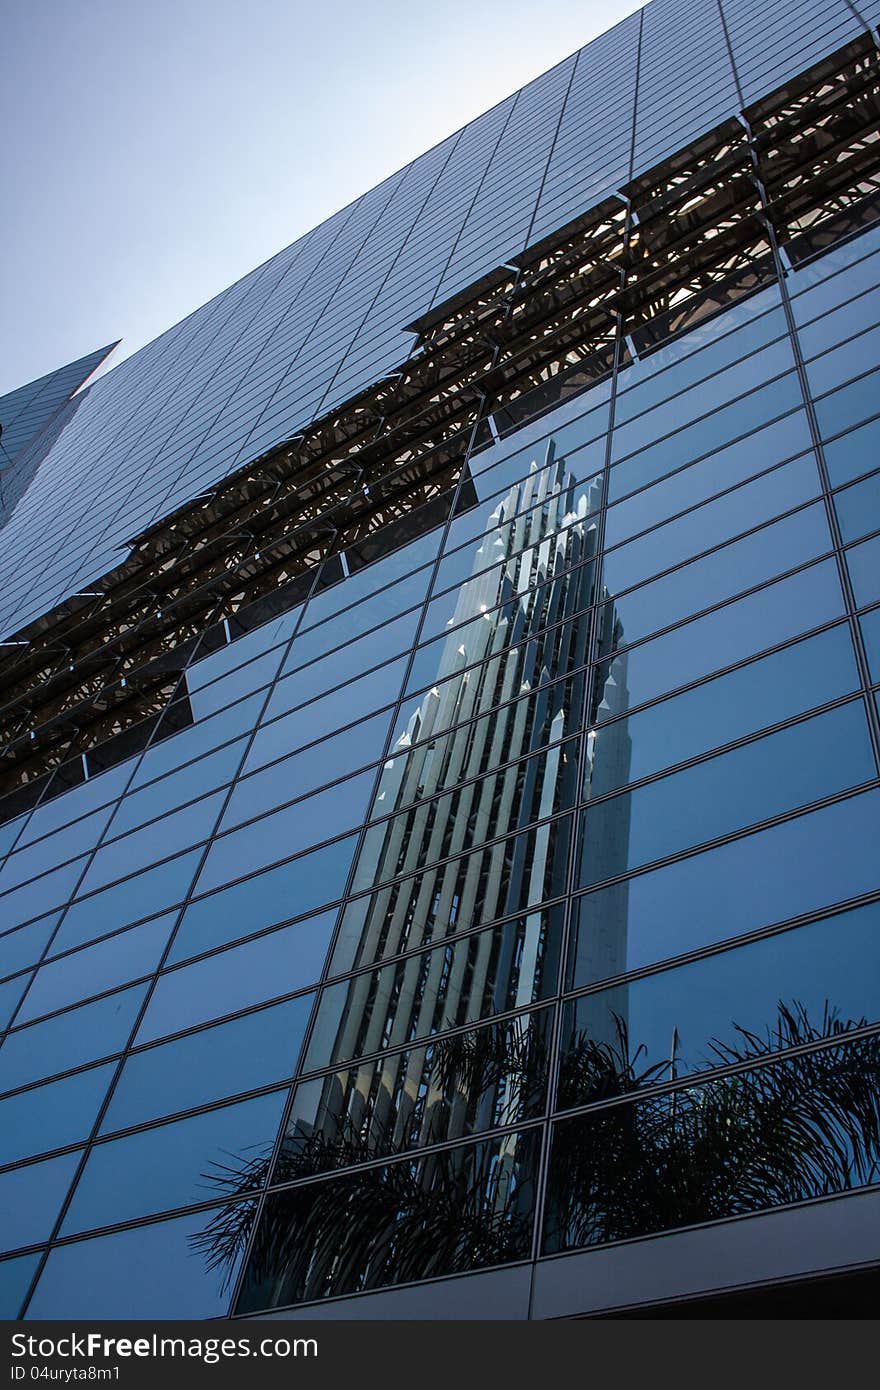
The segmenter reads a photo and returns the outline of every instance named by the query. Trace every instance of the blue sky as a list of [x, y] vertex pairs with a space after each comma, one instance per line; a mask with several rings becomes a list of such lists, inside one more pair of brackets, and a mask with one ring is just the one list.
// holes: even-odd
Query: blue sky
[[127, 355], [375, 183], [638, 7], [636, 0], [442, 0], [429, 6], [405, 0], [331, 0], [323, 4], [277, 0], [4, 0], [0, 109], [3, 246], [0, 267], [0, 394], [121, 336], [114, 362]]

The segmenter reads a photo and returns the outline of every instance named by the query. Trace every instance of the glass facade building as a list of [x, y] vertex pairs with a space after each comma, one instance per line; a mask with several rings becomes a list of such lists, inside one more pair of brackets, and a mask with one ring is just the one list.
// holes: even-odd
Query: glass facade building
[[608, 1314], [877, 1268], [880, 1247], [880, 4], [842, 0], [655, 0], [452, 136], [67, 401], [104, 353], [84, 359], [20, 453], [0, 532], [0, 1213], [0, 1307], [6, 1317], [548, 1317]]

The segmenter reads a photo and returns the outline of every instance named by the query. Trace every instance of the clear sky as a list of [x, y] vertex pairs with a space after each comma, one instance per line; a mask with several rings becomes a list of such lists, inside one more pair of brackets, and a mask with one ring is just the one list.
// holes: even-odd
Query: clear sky
[[0, 259], [0, 394], [122, 336], [115, 364], [365, 190], [640, 6], [635, 0], [371, 0], [0, 0], [3, 45], [0, 49], [0, 177], [2, 244]]

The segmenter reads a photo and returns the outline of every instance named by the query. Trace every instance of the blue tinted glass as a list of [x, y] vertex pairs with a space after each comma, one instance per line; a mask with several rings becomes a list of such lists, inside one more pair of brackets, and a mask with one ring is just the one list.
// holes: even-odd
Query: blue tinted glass
[[825, 437], [831, 436], [862, 420], [877, 414], [880, 397], [880, 373], [874, 372], [833, 392], [816, 403], [816, 413], [821, 433]]
[[191, 678], [189, 671], [186, 677], [191, 707], [196, 720], [200, 720], [254, 692], [264, 690], [275, 677], [284, 648], [282, 647], [263, 655], [217, 680], [202, 686], [198, 685], [199, 672], [197, 667]]
[[132, 782], [132, 787], [137, 787], [156, 778], [207, 751], [248, 732], [259, 715], [265, 696], [259, 694], [239, 702], [223, 712], [180, 731], [156, 744], [145, 753]]
[[[224, 1315], [229, 1302], [228, 1269], [212, 1268], [196, 1242], [210, 1222], [212, 1212], [202, 1212], [182, 1218], [166, 1221], [56, 1248], [50, 1255], [29, 1308], [29, 1317], [37, 1319], [88, 1319], [94, 1317], [131, 1320], [173, 1318], [205, 1319]], [[249, 1212], [241, 1209], [244, 1230]]]
[[108, 1064], [20, 1093], [0, 1102], [0, 1163], [8, 1163], [87, 1139], [115, 1069], [115, 1063]]
[[0, 1174], [0, 1208], [4, 1215], [0, 1236], [3, 1248], [11, 1250], [47, 1239], [51, 1233], [59, 1210], [66, 1195], [80, 1159], [80, 1153], [75, 1152]]
[[46, 964], [37, 972], [23, 1005], [17, 1022], [23, 1022], [58, 1009], [150, 973], [157, 967], [175, 919], [173, 914], [168, 914]]
[[0, 939], [0, 975], [6, 976], [38, 961], [59, 919], [58, 913], [5, 934]]
[[225, 783], [235, 774], [245, 746], [243, 740], [221, 749], [136, 792], [129, 793], [122, 801], [110, 829], [115, 837], [162, 814]]
[[194, 929], [198, 940], [233, 940], [295, 917], [304, 915], [342, 896], [356, 841], [354, 836], [315, 851], [190, 904], [185, 913], [181, 929], [181, 937], [188, 942]]
[[293, 1074], [312, 1004], [311, 996], [304, 996], [189, 1035], [127, 1058], [100, 1129], [103, 1134], [284, 1080]]
[[0, 1263], [0, 1318], [13, 1320], [18, 1318], [20, 1308], [40, 1259], [39, 1252]]
[[26, 974], [12, 979], [0, 985], [0, 1028], [6, 1027], [31, 977], [30, 975]]
[[18, 849], [7, 858], [0, 873], [0, 886], [3, 890], [54, 867], [75, 856], [93, 848], [100, 840], [102, 831], [110, 816], [112, 808], [107, 807], [84, 817], [45, 838]]
[[880, 456], [880, 418], [824, 445], [824, 453], [832, 487], [837, 487], [874, 469]]
[[859, 607], [867, 605], [880, 597], [880, 536], [848, 549], [845, 553], [856, 603]]
[[20, 1029], [8, 1035], [0, 1048], [0, 1089], [11, 1088], [112, 1054], [125, 1046], [147, 988], [143, 984], [72, 1009], [46, 1021]]
[[220, 792], [202, 799], [176, 812], [162, 816], [148, 825], [102, 847], [95, 855], [78, 891], [80, 897], [112, 881], [137, 872], [189, 845], [205, 839], [211, 834], [224, 801], [224, 793]]
[[[222, 823], [223, 829], [277, 806], [316, 787], [335, 780], [382, 756], [390, 715], [385, 713], [354, 725], [342, 732], [276, 763], [264, 771], [236, 782]], [[258, 756], [252, 765], [259, 765]]]
[[818, 473], [814, 460], [808, 457], [796, 460], [742, 486], [730, 493], [652, 531], [606, 554], [602, 579], [612, 592], [619, 592], [683, 561], [817, 495], [820, 490]]
[[579, 921], [573, 940], [571, 985], [583, 985], [817, 909], [880, 888], [876, 859], [876, 843], [880, 828], [880, 792], [869, 792], [586, 896], [580, 900]]
[[[270, 702], [268, 717], [284, 708], [301, 703], [355, 676], [406, 649], [411, 642], [419, 616], [417, 610], [365, 635], [351, 638], [341, 645], [342, 638], [337, 629], [338, 620], [327, 624], [327, 632], [321, 631], [322, 645], [330, 646], [333, 650], [307, 666], [301, 663], [298, 654], [301, 648], [295, 643], [284, 669], [284, 679]], [[353, 631], [364, 632], [360, 624], [354, 624]]]
[[138, 1034], [137, 1042], [144, 1042], [297, 990], [314, 982], [320, 974], [332, 924], [331, 914], [325, 914], [211, 956], [163, 975], [158, 981]]
[[[875, 1096], [876, 1044], [875, 1036], [834, 1045], [754, 1070], [743, 1070], [696, 1086], [632, 1103], [606, 1107], [553, 1127], [544, 1248], [549, 1252], [577, 1245], [600, 1244], [651, 1232], [692, 1225], [822, 1197], [877, 1182], [876, 1138], [863, 1119]], [[628, 1085], [628, 1074], [612, 1064], [605, 1069], [604, 1086], [613, 1093]], [[810, 1025], [798, 1019], [787, 1029], [795, 1042], [812, 1041]], [[767, 1051], [744, 1041], [735, 1049], [737, 1062]]]
[[615, 681], [618, 692], [612, 712], [640, 703], [783, 641], [808, 628], [843, 615], [843, 602], [834, 561], [827, 561], [770, 586], [643, 645], [613, 657], [602, 668], [602, 682]]
[[255, 738], [247, 763], [248, 769], [284, 755], [351, 723], [358, 717], [393, 703], [397, 698], [406, 664], [406, 657], [380, 667], [338, 689], [325, 693], [319, 677], [310, 695], [317, 697], [284, 720], [275, 717], [298, 705], [302, 691], [297, 677], [276, 687], [265, 718], [276, 722], [262, 725]]
[[66, 950], [84, 943], [183, 900], [189, 888], [200, 856], [196, 852], [183, 855], [122, 883], [73, 903], [66, 913], [52, 948], [57, 951]]
[[64, 1235], [202, 1201], [225, 1192], [223, 1177], [230, 1167], [269, 1157], [286, 1095], [285, 1090], [132, 1135], [100, 1144], [92, 1150], [73, 1195], [61, 1230]]
[[[663, 702], [629, 718], [609, 723], [597, 733], [589, 751], [586, 793], [594, 797], [726, 743], [858, 689], [859, 682], [848, 627], [841, 625]], [[599, 711], [600, 719], [616, 711], [619, 693], [612, 683]]]
[[876, 772], [862, 704], [859, 700], [630, 792], [593, 805], [584, 818], [581, 883], [594, 883], [642, 864], [799, 806], [872, 777]]
[[862, 615], [859, 620], [868, 661], [872, 681], [880, 681], [880, 607]]
[[697, 464], [691, 465], [609, 507], [606, 519], [605, 544], [610, 546], [661, 521], [666, 517], [693, 506], [716, 493], [745, 481], [769, 466], [809, 448], [811, 440], [805, 411], [798, 411], [748, 437], [717, 451]]
[[711, 452], [802, 405], [797, 376], [793, 373], [732, 403], [655, 443], [649, 442], [634, 455], [616, 464], [609, 479], [609, 501], [666, 474], [690, 460]]
[[51, 831], [86, 814], [95, 807], [104, 805], [117, 797], [122, 791], [131, 775], [133, 762], [129, 760], [72, 788], [38, 806], [31, 815], [22, 833], [20, 841], [22, 845], [47, 834]]
[[258, 871], [268, 864], [300, 852], [316, 842], [328, 839], [355, 828], [363, 818], [375, 778], [375, 771], [369, 771], [343, 781], [216, 839], [209, 850], [197, 883], [198, 892], [205, 892], [233, 879]]
[[[691, 392], [680, 389], [703, 372], [712, 372], [717, 350], [709, 350], [699, 358], [692, 358], [685, 368], [680, 367], [636, 387], [622, 399], [624, 420], [618, 421], [616, 413], [613, 443], [613, 458], [618, 459], [652, 444], [658, 437], [676, 429], [685, 421], [704, 414], [765, 383], [794, 366], [790, 341], [786, 335], [780, 340], [703, 380]], [[780, 312], [775, 325], [784, 333], [784, 319]], [[744, 413], [749, 414], [749, 397], [743, 401]], [[781, 382], [779, 391], [784, 394], [787, 383]], [[781, 413], [781, 406], [772, 413]]]
[[723, 1065], [730, 1059], [724, 1049], [742, 1047], [748, 1030], [774, 1048], [787, 1045], [779, 1006], [807, 1020], [822, 1034], [825, 1019], [833, 1015], [840, 1026], [857, 1027], [876, 1019], [880, 1008], [880, 904], [872, 904], [685, 965], [585, 996], [567, 1007], [559, 1100], [560, 1106], [587, 1103], [597, 1097], [590, 1093], [588, 1065], [592, 1045], [610, 1045], [619, 1063], [642, 1047], [637, 1073], [647, 1082], [666, 1081], [689, 1072]]
[[880, 528], [880, 472], [835, 494], [834, 501], [844, 543], [856, 540], [865, 535]]
[[[695, 610], [712, 605], [797, 566], [832, 546], [823, 505], [816, 504], [741, 539], [664, 577], [655, 580], [614, 601], [614, 623], [622, 641], [632, 641], [684, 618]], [[607, 587], [613, 591], [613, 581]]]
[[28, 921], [63, 903], [69, 896], [81, 874], [86, 862], [85, 858], [66, 865], [3, 895], [0, 899], [0, 923], [7, 929]]

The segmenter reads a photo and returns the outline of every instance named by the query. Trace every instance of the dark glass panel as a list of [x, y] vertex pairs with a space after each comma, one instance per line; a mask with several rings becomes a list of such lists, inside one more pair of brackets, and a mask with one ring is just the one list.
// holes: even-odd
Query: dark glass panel
[[438, 944], [434, 949], [324, 988], [303, 1070], [325, 1069], [357, 1056], [375, 1052], [537, 1002], [556, 989], [562, 929], [563, 909], [554, 908]]
[[790, 1029], [852, 1029], [876, 1021], [880, 1010], [880, 904], [875, 903], [661, 972], [584, 996], [565, 1007], [557, 1105], [561, 1108], [605, 1099], [604, 1083], [612, 1072], [626, 1079], [630, 1088], [674, 1080], [689, 1073], [724, 1066], [738, 1058], [745, 1048], [785, 1046]]
[[114, 1054], [125, 1046], [147, 988], [145, 983], [71, 1009], [52, 1018], [17, 1030], [7, 1036], [0, 1048], [0, 1090], [4, 1090]]
[[[397, 1284], [527, 1258], [530, 1250], [538, 1144], [534, 1132], [477, 1143], [272, 1194], [267, 1201], [252, 1251], [237, 1311], [244, 1312]], [[213, 1241], [219, 1251], [228, 1243], [222, 1217], [213, 1228]]]
[[543, 1113], [546, 1101], [551, 1014], [545, 1009], [389, 1055], [302, 1083], [296, 1090], [292, 1111], [274, 1173], [275, 1182], [400, 1154], [408, 1150], [471, 1136], [497, 1127], [518, 1124]]
[[66, 1235], [209, 1199], [229, 1193], [228, 1170], [268, 1164], [286, 1094], [285, 1090], [99, 1144], [92, 1149], [65, 1216], [61, 1232]]
[[114, 1062], [16, 1094], [0, 1102], [0, 1163], [10, 1163], [87, 1139], [115, 1069]]
[[880, 888], [875, 845], [880, 832], [880, 793], [872, 791], [580, 898], [571, 947], [570, 986], [586, 985], [719, 941]]
[[3, 1212], [3, 1221], [0, 1227], [0, 1245], [9, 1250], [30, 1245], [48, 1239], [81, 1157], [80, 1152], [73, 1152], [0, 1174], [0, 1208]]
[[564, 890], [572, 818], [563, 817], [467, 855], [452, 860], [353, 901], [345, 909], [332, 962], [335, 974], [352, 968], [355, 962], [376, 960], [380, 954], [393, 955], [444, 936], [511, 915], [561, 894]]
[[313, 997], [301, 997], [189, 1035], [127, 1057], [99, 1131], [104, 1134], [282, 1081], [292, 1075], [305, 1032]]
[[880, 599], [880, 536], [848, 549], [845, 553], [856, 604], [860, 607]]
[[113, 988], [150, 973], [157, 967], [175, 920], [174, 914], [168, 914], [43, 965], [37, 973], [25, 999], [17, 1021], [23, 1022], [65, 1007], [82, 999]]
[[[829, 560], [780, 581], [642, 645], [611, 656], [599, 670], [608, 717], [748, 657], [822, 623], [843, 616], [843, 601], [834, 561]], [[614, 623], [614, 605], [608, 606], [603, 644], [613, 650], [622, 643], [622, 634]]]
[[645, 776], [786, 719], [858, 689], [859, 681], [848, 627], [840, 625], [814, 637], [778, 651], [624, 719], [607, 722], [625, 693], [612, 681], [597, 685], [596, 695], [601, 697], [596, 716], [598, 727], [590, 738], [585, 795], [598, 797]]
[[582, 833], [581, 882], [585, 886], [740, 828], [842, 790], [877, 774], [861, 701], [828, 712], [637, 789], [594, 804], [584, 815]]
[[[879, 1181], [880, 1165], [877, 1119], [877, 1089], [880, 1078], [880, 1036], [874, 1035], [695, 1086], [560, 1122], [554, 1127], [544, 1238], [545, 1253], [605, 1243], [742, 1215], [825, 1196]], [[780, 1024], [781, 1034], [773, 1046], [789, 1046], [831, 1033], [799, 1017]], [[628, 1073], [611, 1067], [603, 1085], [608, 1096], [633, 1089]], [[767, 1051], [760, 1040], [740, 1046], [743, 1057], [754, 1059]]]
[[[27, 1313], [33, 1319], [178, 1319], [202, 1319], [224, 1316], [238, 1264], [233, 1256], [230, 1265], [217, 1269], [210, 1261], [199, 1239], [211, 1214], [203, 1212], [169, 1221], [164, 1221], [56, 1248], [51, 1252]], [[243, 1244], [253, 1216], [253, 1204], [244, 1203], [224, 1213], [227, 1220], [235, 1219]]]

